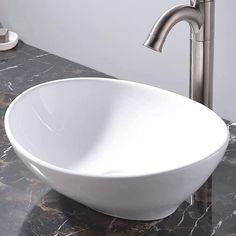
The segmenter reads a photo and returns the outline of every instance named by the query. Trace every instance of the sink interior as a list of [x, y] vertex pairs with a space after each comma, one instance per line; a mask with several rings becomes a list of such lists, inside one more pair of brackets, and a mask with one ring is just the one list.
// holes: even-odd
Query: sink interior
[[23, 149], [35, 157], [52, 165], [73, 171], [79, 174], [105, 176], [130, 176], [155, 173], [186, 166], [209, 156], [219, 150], [225, 142], [227, 134], [224, 122], [214, 113], [207, 108], [187, 98], [159, 89], [144, 85], [129, 82], [106, 79], [97, 79], [70, 79], [53, 82], [38, 86], [22, 94], [12, 107], [10, 120], [13, 137]]

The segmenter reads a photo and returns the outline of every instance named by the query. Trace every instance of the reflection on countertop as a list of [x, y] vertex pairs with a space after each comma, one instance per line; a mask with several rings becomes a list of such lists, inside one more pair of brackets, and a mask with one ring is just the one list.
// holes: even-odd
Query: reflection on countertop
[[[85, 76], [107, 77], [106, 75], [91, 69], [56, 56], [25, 44], [21, 40], [15, 49], [0, 53], [0, 167], [0, 235], [5, 236], [78, 236], [95, 236], [99, 235], [116, 236], [152, 236], [156, 235], [165, 236], [186, 236], [224, 235], [231, 236], [236, 235], [236, 123], [227, 122], [231, 133], [231, 139], [224, 159], [213, 174], [211, 187], [205, 189], [206, 195], [196, 198], [193, 206], [184, 201], [174, 214], [164, 219], [150, 222], [138, 222], [119, 219], [107, 216], [94, 211], [54, 191], [47, 185], [34, 176], [16, 156], [5, 134], [3, 121], [5, 112], [11, 101], [20, 93], [26, 89], [40, 83], [57, 79]], [[173, 135], [170, 142], [170, 148], [173, 141]]]

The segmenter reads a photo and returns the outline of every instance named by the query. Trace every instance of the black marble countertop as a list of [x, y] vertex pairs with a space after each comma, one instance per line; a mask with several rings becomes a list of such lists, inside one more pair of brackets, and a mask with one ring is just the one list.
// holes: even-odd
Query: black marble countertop
[[35, 48], [20, 42], [16, 48], [7, 52], [0, 52], [0, 171], [0, 236], [104, 236], [154, 236], [158, 235], [163, 236], [197, 236], [210, 236], [215, 235], [236, 236], [236, 123], [227, 122], [231, 133], [230, 143], [224, 158], [211, 177], [211, 187], [204, 186], [204, 194], [196, 196], [193, 206], [184, 201], [174, 214], [164, 219], [150, 222], [140, 222], [124, 220], [107, 216], [94, 211], [58, 193], [34, 176], [16, 156], [5, 134], [3, 121], [5, 112], [11, 101], [20, 93], [30, 87], [40, 83], [52, 80], [71, 77], [88, 76], [106, 77], [106, 75]]

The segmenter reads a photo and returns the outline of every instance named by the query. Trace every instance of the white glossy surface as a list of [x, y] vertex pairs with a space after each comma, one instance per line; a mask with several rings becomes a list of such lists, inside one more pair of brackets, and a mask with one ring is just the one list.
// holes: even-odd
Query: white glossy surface
[[0, 43], [0, 51], [4, 51], [9, 50], [13, 48], [17, 45], [18, 41], [18, 36], [15, 32], [9, 31], [9, 41], [5, 43]]
[[38, 175], [50, 184], [54, 189], [90, 207], [115, 216], [131, 219], [148, 220], [164, 217], [173, 212], [183, 200], [200, 187], [213, 171], [223, 156], [228, 143], [228, 130], [223, 121], [213, 112], [207, 108], [187, 98], [157, 88], [135, 83], [108, 79], [90, 78], [76, 78], [51, 82], [37, 86], [28, 90], [18, 97], [10, 106], [6, 114], [5, 121], [6, 132], [15, 150], [22, 160]]

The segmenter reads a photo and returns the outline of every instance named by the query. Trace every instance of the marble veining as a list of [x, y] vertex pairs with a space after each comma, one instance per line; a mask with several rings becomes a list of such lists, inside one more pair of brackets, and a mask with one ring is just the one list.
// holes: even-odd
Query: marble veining
[[106, 75], [86, 67], [82, 66], [25, 44], [21, 40], [18, 46], [12, 50], [0, 53], [0, 236], [7, 236], [96, 236], [160, 236], [211, 236], [215, 235], [224, 236], [236, 236], [236, 123], [226, 121], [231, 134], [229, 145], [223, 160], [210, 178], [211, 184], [204, 188], [203, 194], [196, 195], [193, 206], [184, 201], [174, 214], [164, 219], [150, 222], [140, 222], [124, 220], [107, 216], [94, 211], [58, 193], [34, 176], [16, 156], [5, 134], [3, 121], [5, 112], [11, 101], [20, 93], [26, 89], [40, 83], [56, 79], [85, 76], [107, 77]]

